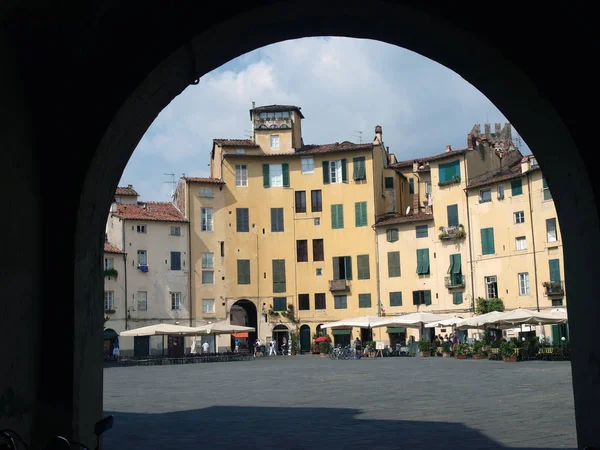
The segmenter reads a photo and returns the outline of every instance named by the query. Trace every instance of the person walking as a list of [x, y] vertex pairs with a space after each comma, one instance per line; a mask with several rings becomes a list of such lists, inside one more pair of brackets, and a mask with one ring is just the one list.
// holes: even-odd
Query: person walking
[[237, 353], [239, 352], [239, 342], [238, 338], [235, 338], [234, 345], [234, 352]]
[[362, 347], [362, 343], [359, 337], [360, 336], [357, 336], [354, 342], [356, 357], [357, 355], [357, 360], [358, 358], [359, 360]]
[[203, 353], [207, 353], [209, 352], [209, 348], [210, 346], [208, 342], [206, 341], [202, 344], [203, 352]]
[[284, 335], [282, 339], [281, 350], [282, 348], [282, 355], [286, 355], [287, 353], [287, 337]]
[[277, 345], [276, 340], [272, 336], [270, 343], [270, 351], [269, 356], [275, 356], [277, 355], [276, 346]]
[[259, 338], [257, 338], [254, 344], [254, 357], [256, 357], [260, 350], [260, 347], [261, 343]]

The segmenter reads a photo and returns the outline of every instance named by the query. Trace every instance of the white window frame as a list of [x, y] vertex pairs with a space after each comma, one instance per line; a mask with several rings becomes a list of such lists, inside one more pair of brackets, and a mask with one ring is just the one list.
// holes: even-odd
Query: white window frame
[[[556, 218], [555, 218], [546, 219], [547, 238], [547, 242], [557, 242], [558, 240], [557, 227], [557, 223]], [[554, 225], [553, 234], [552, 231], [548, 226], [549, 223], [552, 223], [553, 220]]]
[[273, 134], [275, 135], [270, 135], [270, 148], [278, 148], [280, 147], [279, 136], [278, 134]]
[[[486, 299], [497, 298], [498, 298], [498, 293], [497, 276], [488, 276], [484, 277], [486, 288]], [[494, 297], [490, 296], [490, 289], [493, 289], [492, 293], [496, 295]], [[495, 291], [493, 287], [493, 286], [495, 283]]]
[[202, 299], [202, 313], [209, 314], [214, 314], [215, 312], [215, 299]]
[[270, 187], [283, 187], [283, 172], [282, 168], [283, 168], [282, 164], [270, 164], [269, 167]]
[[146, 233], [147, 227], [145, 224], [140, 224], [138, 225], [137, 226], [137, 232], [140, 233]]
[[329, 178], [330, 184], [333, 184], [342, 183], [342, 167], [341, 160], [337, 160], [335, 161], [330, 161], [329, 164]]
[[[202, 270], [202, 275], [201, 284], [211, 285], [214, 284], [214, 270]], [[205, 281], [205, 274], [208, 275], [210, 274], [210, 281]]]
[[147, 255], [147, 251], [145, 250], [139, 250], [137, 251], [138, 259], [137, 257], [138, 265], [148, 265]]
[[171, 301], [171, 310], [174, 311], [180, 311], [182, 306], [181, 301], [181, 292], [172, 292], [170, 293]]
[[516, 224], [520, 224], [525, 223], [525, 218], [524, 211], [516, 211], [518, 212], [514, 212], [514, 223]]
[[[516, 247], [515, 247], [517, 251], [522, 251], [527, 249], [526, 237], [525, 236], [515, 237], [515, 243]], [[522, 243], [522, 245], [519, 244]]]
[[235, 166], [236, 174], [236, 186], [239, 187], [247, 187], [248, 185], [248, 166], [245, 164], [239, 164]]
[[137, 306], [137, 310], [140, 311], [147, 311], [147, 291], [138, 291], [136, 294]]
[[214, 269], [214, 253], [210, 252], [204, 252], [206, 253], [202, 253], [202, 269]]
[[170, 229], [170, 235], [173, 236], [181, 236], [181, 227], [177, 226], [171, 226]]
[[519, 295], [522, 296], [529, 296], [530, 294], [529, 274], [527, 273], [519, 273], [518, 275], [519, 289]]
[[212, 232], [213, 230], [213, 208], [202, 208], [201, 211], [201, 232]]
[[[491, 188], [486, 188], [488, 189], [480, 189], [479, 194], [479, 202], [482, 203], [487, 202], [491, 202], [492, 200]], [[489, 199], [484, 199], [483, 194], [484, 193], [489, 193]]]
[[203, 198], [214, 198], [214, 191], [212, 187], [205, 186], [201, 186], [203, 187], [200, 187], [200, 197]]
[[110, 257], [106, 257], [108, 258], [104, 258], [104, 270], [109, 270], [114, 269], [114, 258]]
[[104, 291], [104, 311], [106, 311], [115, 310], [114, 301], [114, 291]]
[[314, 158], [312, 157], [304, 157], [306, 158], [301, 158], [301, 173], [304, 174], [310, 174], [314, 173]]

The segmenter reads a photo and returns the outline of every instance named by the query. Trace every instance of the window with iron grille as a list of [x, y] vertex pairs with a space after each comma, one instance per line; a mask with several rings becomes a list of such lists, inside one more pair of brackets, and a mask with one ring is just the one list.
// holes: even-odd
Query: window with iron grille
[[334, 297], [334, 308], [337, 309], [347, 309], [347, 296], [345, 295], [337, 295], [335, 296]]
[[316, 293], [315, 296], [315, 310], [325, 310], [326, 308], [326, 294], [324, 293]]
[[299, 294], [298, 298], [299, 302], [299, 310], [310, 310], [310, 295], [308, 294]]
[[307, 240], [297, 240], [297, 262], [308, 262], [308, 255]]
[[389, 294], [390, 306], [402, 306], [402, 293], [400, 292], [390, 292]]
[[298, 213], [305, 213], [306, 211], [306, 191], [296, 191], [295, 194], [295, 212]]
[[313, 261], [324, 261], [324, 240], [322, 239], [313, 239]]
[[147, 309], [147, 291], [138, 291], [136, 294], [137, 306], [137, 310], [140, 311], [146, 311]]
[[419, 225], [415, 227], [416, 231], [416, 238], [427, 238], [428, 236], [428, 226], [426, 225]]
[[311, 193], [311, 212], [322, 212], [322, 191], [320, 190], [312, 190]]
[[368, 294], [359, 294], [359, 308], [370, 308], [371, 306], [371, 294], [367, 293]]
[[249, 208], [236, 208], [236, 232], [249, 232]]
[[283, 208], [271, 208], [271, 232], [284, 232], [284, 212]]

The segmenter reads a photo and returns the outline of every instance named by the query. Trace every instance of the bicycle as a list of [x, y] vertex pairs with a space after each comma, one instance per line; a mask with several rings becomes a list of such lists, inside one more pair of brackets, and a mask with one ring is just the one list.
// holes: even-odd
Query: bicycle
[[[8, 429], [4, 429], [0, 431], [0, 450], [19, 450], [24, 447], [27, 450], [32, 450], [30, 445], [15, 431]], [[77, 448], [81, 450], [91, 450], [91, 448], [79, 442], [74, 441], [72, 442], [62, 436], [55, 436], [49, 443], [44, 446], [42, 450], [71, 450]], [[106, 431], [112, 428], [114, 417], [112, 414], [95, 423], [94, 432], [97, 438], [95, 450], [100, 450], [100, 436]], [[71, 447], [74, 445], [79, 447]]]

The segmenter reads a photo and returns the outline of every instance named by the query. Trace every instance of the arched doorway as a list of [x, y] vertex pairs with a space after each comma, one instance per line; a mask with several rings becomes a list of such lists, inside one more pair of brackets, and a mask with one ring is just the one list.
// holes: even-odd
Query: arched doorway
[[114, 347], [119, 345], [118, 342], [118, 333], [112, 329], [108, 328], [104, 330], [104, 336], [103, 353], [104, 359], [112, 359]]
[[316, 333], [317, 337], [321, 336], [326, 334], [324, 330], [322, 330], [322, 325], [324, 324], [318, 324], [316, 328]]
[[[248, 333], [248, 337], [238, 337], [239, 347], [239, 351], [246, 351], [251, 349], [253, 344], [256, 340], [258, 335], [258, 316], [257, 309], [254, 303], [245, 299], [236, 302], [231, 306], [230, 313], [230, 323], [234, 325], [239, 325], [252, 327], [256, 330]], [[231, 337], [230, 347], [235, 348], [235, 338]]]
[[310, 328], [308, 325], [302, 325], [300, 328], [300, 348], [302, 353], [309, 352], [310, 352], [311, 341]]
[[273, 336], [277, 344], [278, 353], [282, 348], [284, 336], [286, 342], [285, 353], [288, 354], [289, 344], [289, 330], [287, 326], [282, 324], [276, 325], [273, 329]]

